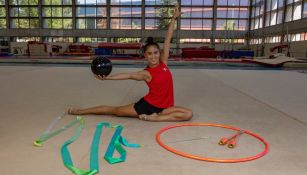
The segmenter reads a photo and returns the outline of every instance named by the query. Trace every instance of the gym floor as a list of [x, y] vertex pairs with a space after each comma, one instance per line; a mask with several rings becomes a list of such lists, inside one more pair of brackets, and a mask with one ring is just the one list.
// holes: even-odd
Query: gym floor
[[[100, 146], [99, 157], [100, 174], [115, 175], [137, 175], [141, 174], [152, 175], [195, 175], [199, 174], [214, 175], [222, 174], [233, 175], [268, 175], [305, 174], [307, 161], [306, 147], [307, 143], [307, 92], [307, 74], [299, 71], [275, 70], [255, 70], [199, 69], [172, 68], [175, 88], [175, 101], [176, 105], [188, 107], [194, 111], [194, 117], [191, 121], [183, 122], [147, 122], [132, 118], [124, 118], [108, 116], [96, 116], [92, 115], [84, 116], [85, 127], [79, 139], [69, 146], [70, 153], [75, 166], [84, 169], [89, 169], [89, 161], [90, 147], [96, 124], [100, 122], [107, 122], [124, 126], [122, 134], [129, 142], [142, 144], [142, 148], [126, 148], [127, 157], [125, 162], [111, 165], [102, 158], [114, 130], [110, 129], [103, 129]], [[2, 174], [18, 175], [23, 174], [65, 175], [71, 173], [63, 164], [60, 151], [62, 145], [74, 132], [73, 128], [68, 129], [60, 134], [46, 141], [42, 147], [36, 147], [32, 145], [33, 141], [40, 136], [51, 122], [70, 107], [89, 107], [103, 104], [108, 105], [124, 105], [134, 102], [147, 93], [146, 83], [127, 80], [123, 81], [100, 81], [94, 78], [88, 66], [34, 64], [30, 65], [0, 64], [0, 115], [1, 119], [0, 126], [0, 167]], [[269, 143], [270, 147], [268, 154], [258, 159], [252, 161], [236, 163], [216, 163], [189, 159], [172, 153], [159, 146], [155, 139], [156, 133], [162, 128], [167, 126], [182, 123], [207, 123], [227, 125], [232, 126], [258, 134]], [[220, 159], [231, 159], [254, 156], [264, 150], [264, 145], [258, 140], [246, 134], [241, 135], [237, 145], [233, 150], [217, 144], [221, 137], [232, 135], [234, 131], [228, 129], [204, 126], [174, 128], [162, 134], [162, 141], [170, 146], [189, 154]], [[140, 70], [139, 68], [113, 66], [113, 73]], [[59, 128], [76, 118], [67, 114], [58, 124], [55, 129]]]

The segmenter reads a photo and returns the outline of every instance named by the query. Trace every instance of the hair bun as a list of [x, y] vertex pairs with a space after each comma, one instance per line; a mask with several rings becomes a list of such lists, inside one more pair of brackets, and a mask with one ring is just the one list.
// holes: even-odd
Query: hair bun
[[147, 41], [146, 42], [147, 44], [151, 44], [155, 42], [154, 41], [153, 37], [147, 37]]

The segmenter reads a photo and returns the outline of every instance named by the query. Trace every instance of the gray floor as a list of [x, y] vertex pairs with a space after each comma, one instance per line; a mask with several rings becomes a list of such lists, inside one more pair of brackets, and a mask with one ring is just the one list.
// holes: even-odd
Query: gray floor
[[[229, 175], [283, 175], [294, 174], [301, 175], [307, 173], [307, 139], [305, 135], [307, 131], [307, 74], [292, 71], [270, 70], [225, 70], [203, 69], [173, 69], [176, 105], [190, 107], [194, 112], [194, 117], [191, 121], [183, 123], [208, 123], [228, 125], [240, 128], [257, 134], [264, 138], [270, 145], [269, 153], [263, 157], [252, 161], [240, 163], [214, 163], [195, 160], [182, 157], [167, 151], [158, 145], [155, 139], [155, 135], [160, 128], [177, 123], [167, 122], [156, 123], [141, 121], [137, 119], [105, 116], [85, 116], [85, 128], [80, 138], [69, 147], [75, 166], [88, 170], [90, 145], [96, 124], [100, 122], [109, 122], [113, 124], [120, 124], [124, 126], [122, 135], [131, 142], [145, 145], [139, 149], [130, 148], [126, 149], [128, 153], [126, 161], [122, 163], [111, 165], [104, 160], [103, 156], [110, 137], [113, 133], [113, 129], [104, 129], [100, 154], [100, 174], [115, 175], [136, 175], [140, 174], [155, 175], [186, 175], [195, 174], [217, 175], [225, 173]], [[63, 165], [60, 153], [61, 145], [74, 133], [72, 128], [49, 140], [40, 148], [32, 147], [32, 142], [41, 134], [54, 118], [61, 114], [70, 106], [87, 107], [101, 104], [114, 105], [122, 105], [136, 101], [147, 92], [146, 86], [143, 82], [127, 81], [98, 81], [92, 75], [89, 68], [84, 66], [50, 66], [44, 65], [28, 66], [0, 65], [0, 119], [0, 164], [1, 174], [11, 175], [28, 174], [60, 175], [71, 174]], [[169, 145], [184, 152], [200, 156], [221, 159], [227, 158], [231, 159], [252, 156], [261, 152], [264, 148], [263, 144], [256, 139], [248, 135], [242, 135], [236, 148], [230, 149], [216, 144], [221, 137], [233, 134], [231, 130], [206, 126], [208, 127], [185, 127], [172, 129], [162, 135], [162, 140]], [[114, 67], [113, 73], [140, 70], [135, 68], [118, 68]], [[58, 125], [63, 125], [73, 120], [75, 116], [65, 116]]]

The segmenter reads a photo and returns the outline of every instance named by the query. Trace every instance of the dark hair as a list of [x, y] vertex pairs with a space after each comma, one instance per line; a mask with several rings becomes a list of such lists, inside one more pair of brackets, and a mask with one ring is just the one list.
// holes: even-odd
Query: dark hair
[[154, 43], [154, 38], [152, 37], [147, 37], [147, 39], [146, 43]]
[[158, 44], [154, 42], [154, 41], [153, 37], [148, 37], [146, 43], [143, 47], [143, 52], [145, 53], [147, 49], [151, 46], [156, 46], [158, 50], [159, 49], [160, 51], [160, 48]]

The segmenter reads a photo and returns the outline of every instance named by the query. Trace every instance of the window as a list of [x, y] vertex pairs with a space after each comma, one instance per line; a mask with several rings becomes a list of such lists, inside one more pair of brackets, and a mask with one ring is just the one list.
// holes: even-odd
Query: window
[[73, 38], [71, 37], [45, 37], [44, 41], [47, 42], [71, 42], [72, 43], [73, 42]]
[[282, 9], [278, 11], [277, 18], [277, 24], [281, 24], [283, 19], [283, 10]]
[[307, 18], [307, 0], [305, 0], [304, 3], [303, 16], [305, 18]]
[[299, 4], [295, 4], [294, 7], [293, 16], [293, 20], [296, 20], [301, 19], [302, 5], [301, 3], [297, 3]]
[[0, 0], [0, 29], [2, 28], [6, 28], [6, 13], [5, 6], [5, 2], [4, 0]]
[[[111, 23], [110, 25], [111, 29], [141, 29], [141, 24], [142, 10], [140, 4], [141, 6], [141, 1], [129, 0], [111, 0], [111, 7], [110, 11]], [[149, 11], [145, 13], [145, 17], [155, 17], [155, 14], [159, 14], [158, 13], [154, 7], [147, 8], [149, 7], [145, 7], [145, 9]], [[152, 0], [153, 4], [158, 3], [157, 1], [153, 1]]]
[[[247, 20], [249, 13], [248, 7], [249, 5], [249, 1], [247, 0], [218, 0], [217, 3], [217, 15], [216, 30], [246, 30]], [[253, 6], [252, 11], [252, 15], [255, 17], [257, 9], [259, 13], [259, 8]]]
[[[56, 29], [72, 29], [73, 24], [72, 17], [72, 10], [71, 3], [72, 5], [72, 0], [42, 0], [42, 12], [43, 22], [42, 26], [43, 28]], [[81, 1], [77, 1], [78, 4]]]
[[[11, 0], [10, 3], [10, 10], [9, 8], [11, 18], [10, 19], [10, 27], [13, 28], [23, 28], [27, 29], [32, 28], [38, 28], [40, 27], [39, 16], [37, 5], [38, 5], [38, 0]], [[1, 5], [0, 7], [0, 21], [1, 19], [1, 14], [5, 11], [1, 10]], [[5, 20], [4, 22], [2, 17], [2, 20], [5, 24]]]
[[[180, 28], [182, 30], [212, 30], [212, 26], [213, 8], [213, 0], [204, 1], [202, 0], [184, 0], [182, 1], [181, 2], [181, 11], [184, 13], [181, 15]], [[162, 21], [158, 17], [157, 22]]]
[[270, 25], [270, 13], [266, 13], [266, 18], [265, 25], [266, 27]]
[[292, 12], [293, 6], [292, 5], [288, 5], [286, 9], [286, 13], [285, 20], [287, 22], [292, 21]]
[[276, 25], [277, 17], [277, 13], [278, 12], [274, 11], [270, 13], [272, 14], [271, 15], [270, 24], [271, 26]]
[[210, 39], [206, 39], [202, 38], [201, 39], [195, 38], [183, 38], [185, 39], [180, 39], [180, 43], [210, 43]]
[[79, 29], [106, 29], [107, 27], [107, 23], [106, 0], [77, 0], [76, 13], [76, 28]]
[[278, 7], [278, 0], [272, 0], [272, 5], [271, 3], [272, 7], [271, 5], [271, 10], [276, 10]]

